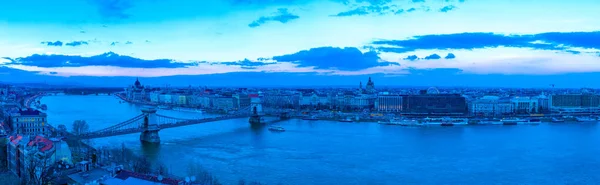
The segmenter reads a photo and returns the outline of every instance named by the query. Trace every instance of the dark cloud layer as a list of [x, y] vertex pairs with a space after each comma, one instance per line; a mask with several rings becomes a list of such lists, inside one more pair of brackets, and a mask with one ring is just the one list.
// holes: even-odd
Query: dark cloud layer
[[[404, 60], [408, 60], [413, 61], [422, 59], [427, 60], [435, 60], [442, 59], [442, 57], [440, 55], [436, 54], [432, 54], [420, 59], [417, 55], [410, 55], [405, 58], [402, 59]], [[453, 53], [449, 53], [443, 58], [446, 59], [453, 59], [457, 57], [453, 54]]]
[[251, 61], [248, 59], [244, 59], [244, 60], [232, 62], [221, 62], [217, 64], [221, 64], [233, 66], [239, 66], [244, 69], [254, 69], [259, 66], [262, 66], [270, 64], [274, 64], [275, 63], [261, 62], [260, 58], [259, 61]]
[[324, 69], [355, 70], [359, 70], [377, 66], [397, 65], [397, 63], [383, 62], [379, 62], [379, 57], [377, 53], [373, 51], [362, 53], [359, 49], [352, 47], [341, 48], [331, 47], [321, 47], [319, 48], [314, 48], [297, 52], [297, 53], [273, 57], [274, 60], [281, 62], [290, 62], [298, 64], [301, 67], [306, 67], [313, 66], [318, 69]]
[[378, 45], [391, 45], [395, 47], [374, 47], [381, 51], [401, 53], [410, 52], [418, 50], [428, 50], [435, 49], [439, 50], [454, 49], [480, 49], [485, 48], [508, 47], [528, 48], [546, 50], [554, 50], [565, 51], [574, 48], [600, 49], [600, 31], [594, 32], [554, 32], [526, 35], [505, 35], [490, 33], [462, 33], [438, 35], [423, 35], [401, 40], [384, 40], [374, 41], [373, 44]]
[[67, 46], [74, 46], [72, 47], [83, 45], [88, 45], [88, 42], [84, 41], [74, 41], [72, 42], [64, 44]]
[[112, 52], [108, 52], [103, 54], [89, 57], [62, 55], [42, 55], [36, 54], [26, 57], [18, 58], [14, 59], [10, 58], [4, 58], [12, 61], [5, 65], [21, 65], [43, 67], [70, 67], [93, 66], [115, 66], [120, 67], [143, 68], [176, 68], [192, 66], [197, 64], [183, 63], [178, 63], [168, 59], [146, 60], [117, 54]]
[[44, 41], [46, 42], [42, 42], [40, 43], [48, 46], [63, 46], [63, 42], [59, 41], [53, 41], [55, 42], [49, 41]]
[[256, 27], [260, 26], [268, 22], [274, 22], [287, 23], [292, 20], [297, 19], [300, 17], [289, 12], [288, 12], [287, 8], [280, 8], [274, 15], [270, 16], [263, 16], [249, 24], [248, 26], [253, 28]]

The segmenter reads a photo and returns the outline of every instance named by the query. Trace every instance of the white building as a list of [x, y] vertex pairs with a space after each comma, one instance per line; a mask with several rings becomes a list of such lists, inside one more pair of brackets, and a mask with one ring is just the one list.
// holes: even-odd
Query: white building
[[511, 114], [514, 112], [513, 104], [510, 102], [500, 100], [500, 98], [496, 96], [485, 96], [481, 98], [473, 101], [470, 105], [469, 109], [472, 115], [485, 116], [498, 116], [502, 115]]
[[515, 97], [511, 99], [511, 103], [513, 104], [514, 110], [517, 113], [538, 113], [538, 99], [529, 97]]

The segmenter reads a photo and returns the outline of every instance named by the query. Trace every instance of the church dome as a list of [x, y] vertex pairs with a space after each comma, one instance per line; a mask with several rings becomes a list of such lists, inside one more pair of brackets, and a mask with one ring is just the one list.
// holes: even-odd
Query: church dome
[[431, 88], [427, 89], [427, 94], [440, 94], [439, 90], [438, 89], [434, 87], [429, 87]]
[[141, 82], [140, 84], [139, 79], [136, 79], [135, 83], [133, 84], [137, 87], [141, 86]]

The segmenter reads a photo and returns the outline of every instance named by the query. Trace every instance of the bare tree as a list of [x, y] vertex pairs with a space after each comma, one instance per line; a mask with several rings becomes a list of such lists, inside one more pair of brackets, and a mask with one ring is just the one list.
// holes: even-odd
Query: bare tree
[[195, 177], [196, 180], [194, 182], [201, 184], [208, 185], [222, 185], [217, 178], [207, 171], [202, 168], [200, 164], [195, 163], [191, 163], [188, 169], [188, 175]]
[[78, 135], [80, 135], [88, 132], [89, 130], [89, 126], [86, 122], [85, 120], [77, 120], [73, 122], [72, 130], [73, 128], [73, 134]]
[[26, 167], [24, 176], [27, 184], [38, 185], [46, 184], [47, 177], [49, 177], [50, 157], [45, 155], [44, 153], [34, 152], [30, 152], [26, 154], [26, 165], [23, 166]]
[[138, 158], [132, 162], [132, 168], [134, 172], [145, 174], [148, 174], [152, 172], [152, 165], [148, 159], [144, 157], [140, 157]]
[[67, 129], [65, 125], [63, 124], [61, 124], [57, 126], [57, 131], [62, 134], [63, 133], [67, 132]]

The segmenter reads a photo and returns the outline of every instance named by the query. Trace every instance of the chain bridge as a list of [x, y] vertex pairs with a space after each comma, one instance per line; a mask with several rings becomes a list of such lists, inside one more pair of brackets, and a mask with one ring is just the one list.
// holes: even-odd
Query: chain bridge
[[90, 139], [137, 133], [141, 133], [140, 140], [144, 142], [155, 143], [160, 143], [160, 138], [158, 134], [159, 130], [164, 129], [184, 126], [218, 121], [251, 117], [250, 122], [257, 117], [268, 116], [279, 116], [281, 120], [289, 118], [288, 112], [281, 110], [264, 111], [261, 113], [257, 113], [256, 110], [252, 111], [251, 107], [245, 107], [247, 108], [240, 109], [232, 113], [215, 117], [196, 119], [191, 119], [177, 118], [159, 114], [155, 108], [147, 108], [143, 109], [141, 114], [120, 123], [98, 130], [75, 136], [78, 139]]

